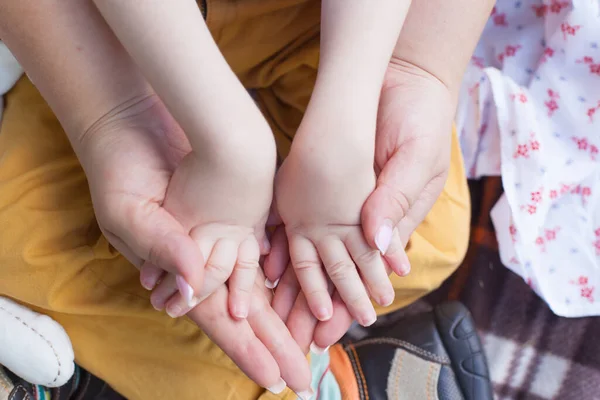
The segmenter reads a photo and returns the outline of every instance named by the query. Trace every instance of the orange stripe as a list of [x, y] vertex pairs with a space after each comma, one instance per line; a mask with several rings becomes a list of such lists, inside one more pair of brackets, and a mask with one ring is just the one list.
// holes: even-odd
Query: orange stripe
[[367, 383], [360, 364], [360, 360], [359, 359], [356, 351], [353, 345], [350, 345], [349, 348], [352, 352], [354, 356], [356, 363], [357, 369], [359, 373], [361, 381], [363, 385], [365, 397], [365, 400], [369, 400], [368, 390]]
[[359, 392], [357, 383], [352, 366], [351, 361], [341, 345], [338, 344], [331, 347], [329, 351], [330, 359], [330, 368], [340, 388], [342, 400], [354, 400], [359, 399]]

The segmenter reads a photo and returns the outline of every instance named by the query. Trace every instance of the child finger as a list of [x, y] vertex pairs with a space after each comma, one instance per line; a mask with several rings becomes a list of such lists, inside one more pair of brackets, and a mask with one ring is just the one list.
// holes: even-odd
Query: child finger
[[351, 313], [361, 325], [368, 326], [375, 322], [376, 318], [376, 314], [367, 292], [361, 278], [353, 261], [349, 254], [345, 245], [340, 239], [332, 237], [327, 237], [318, 243], [318, 251], [327, 272], [331, 280], [337, 289], [341, 297], [347, 305]]
[[411, 268], [409, 259], [405, 251], [405, 247], [400, 237], [398, 229], [394, 229], [391, 242], [388, 250], [383, 257], [391, 268], [397, 275], [401, 276], [405, 276], [409, 273]]
[[365, 240], [362, 232], [358, 230], [348, 235], [345, 243], [355, 263], [359, 269], [370, 294], [378, 304], [385, 307], [392, 303], [395, 296], [395, 292], [388, 275], [381, 254], [378, 250], [372, 249]]
[[254, 286], [257, 272], [259, 267], [260, 249], [259, 245], [254, 237], [250, 237], [243, 241], [240, 245], [236, 262], [233, 271], [229, 280], [229, 288], [230, 292], [229, 303], [230, 314], [235, 318], [243, 319], [247, 317], [249, 310], [252, 290]]
[[331, 318], [332, 310], [331, 298], [328, 291], [327, 280], [317, 250], [311, 241], [301, 236], [297, 235], [289, 239], [291, 261], [303, 292], [307, 294], [307, 300], [311, 310], [315, 317], [321, 321]]

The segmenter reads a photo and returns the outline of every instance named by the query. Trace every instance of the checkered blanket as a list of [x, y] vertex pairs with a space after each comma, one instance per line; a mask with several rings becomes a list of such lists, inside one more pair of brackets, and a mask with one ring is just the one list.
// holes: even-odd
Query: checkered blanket
[[557, 317], [520, 277], [512, 273], [501, 264], [498, 253], [498, 248], [489, 212], [502, 192], [501, 178], [486, 178], [480, 181], [470, 183], [473, 205], [473, 216], [470, 248], [463, 264], [445, 285], [427, 298], [427, 302], [437, 302], [447, 298], [461, 301], [470, 309], [479, 329], [486, 352], [497, 399], [514, 399], [531, 400], [550, 399], [571, 400], [589, 400], [600, 399], [600, 318], [569, 319]]

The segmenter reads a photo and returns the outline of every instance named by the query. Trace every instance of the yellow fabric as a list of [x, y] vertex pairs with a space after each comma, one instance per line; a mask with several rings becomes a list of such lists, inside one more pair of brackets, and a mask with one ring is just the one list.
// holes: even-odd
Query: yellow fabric
[[[6, 97], [6, 107], [0, 131], [0, 294], [9, 296], [53, 317], [64, 326], [72, 340], [78, 363], [107, 382], [129, 399], [255, 399], [296, 398], [288, 391], [279, 397], [269, 394], [247, 379], [224, 353], [187, 319], [173, 320], [151, 308], [148, 293], [140, 286], [136, 269], [110, 247], [97, 226], [84, 174], [57, 120], [32, 84], [24, 76]], [[248, 88], [256, 89], [257, 99], [275, 131], [281, 155], [285, 155], [291, 138], [309, 98], [318, 60], [319, 2], [312, 0], [208, 0], [208, 23], [217, 41], [234, 69]], [[414, 270], [408, 278], [393, 278], [399, 296], [393, 308], [402, 307], [434, 289], [451, 273], [462, 259], [467, 244], [469, 217], [468, 193], [456, 136], [453, 145], [452, 168], [444, 193], [426, 220], [412, 238], [409, 252]]]

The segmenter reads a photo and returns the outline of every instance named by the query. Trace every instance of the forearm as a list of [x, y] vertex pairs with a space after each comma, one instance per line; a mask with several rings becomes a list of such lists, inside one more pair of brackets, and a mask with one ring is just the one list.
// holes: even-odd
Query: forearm
[[93, 123], [119, 106], [133, 100], [149, 95], [152, 91], [91, 2], [78, 0], [3, 0], [0, 4], [0, 36], [11, 50], [58, 117], [66, 131], [76, 151], [80, 138]]
[[317, 87], [326, 87], [330, 95], [333, 89], [340, 99], [349, 98], [367, 98], [373, 103], [377, 102], [386, 69], [410, 5], [410, 0], [380, 0], [376, 1], [360, 0], [322, 0], [321, 51]]
[[[154, 88], [188, 136], [193, 148], [199, 149], [215, 143], [226, 135], [242, 133], [259, 114], [252, 100], [228, 65], [214, 41], [194, 0], [165, 1], [161, 0], [94, 0], [100, 11]], [[235, 117], [231, 116], [234, 109]]]
[[439, 0], [415, 0], [412, 4], [394, 51], [393, 60], [391, 67], [402, 68], [407, 64], [415, 65], [438, 78], [451, 90], [453, 94], [457, 95], [463, 75], [495, 2], [491, 0], [457, 0], [453, 1]]

